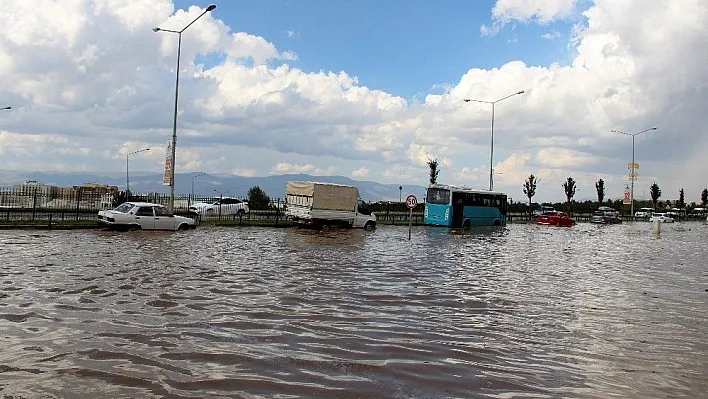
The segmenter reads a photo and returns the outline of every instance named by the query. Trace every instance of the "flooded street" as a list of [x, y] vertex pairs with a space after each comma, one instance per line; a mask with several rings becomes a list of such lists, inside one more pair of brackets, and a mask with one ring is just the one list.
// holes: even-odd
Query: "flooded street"
[[294, 229], [250, 228], [207, 228], [175, 233], [113, 233], [102, 231], [0, 231], [0, 396], [12, 398], [274, 398], [626, 398], [703, 397], [708, 390], [708, 229], [698, 222], [662, 226], [661, 237], [653, 236], [649, 222], [607, 226], [580, 224], [570, 229], [521, 224], [459, 236], [438, 228], [415, 227], [410, 242], [407, 227], [382, 226], [374, 232], [354, 231], [311, 232]]

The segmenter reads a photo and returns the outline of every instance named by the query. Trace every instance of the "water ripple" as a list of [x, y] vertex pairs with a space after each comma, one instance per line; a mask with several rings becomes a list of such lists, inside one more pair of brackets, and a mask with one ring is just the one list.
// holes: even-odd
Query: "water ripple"
[[698, 224], [682, 223], [664, 227], [660, 237], [652, 234], [649, 223], [614, 226], [577, 225], [570, 230], [523, 224], [454, 236], [438, 228], [415, 228], [409, 242], [407, 228], [383, 226], [374, 232], [352, 231], [313, 232], [294, 229], [236, 228], [206, 228], [188, 232], [120, 234], [96, 231], [47, 232], [0, 231], [0, 335], [0, 391], [7, 397], [122, 397], [219, 398], [223, 397], [452, 398], [594, 398], [701, 397], [708, 389], [708, 295], [705, 242], [708, 230]]

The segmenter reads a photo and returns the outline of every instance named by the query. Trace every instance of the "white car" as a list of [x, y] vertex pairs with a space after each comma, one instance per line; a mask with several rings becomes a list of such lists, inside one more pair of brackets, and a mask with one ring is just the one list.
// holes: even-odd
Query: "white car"
[[672, 223], [675, 221], [672, 217], [668, 216], [663, 213], [655, 213], [651, 216], [650, 220], [651, 222], [658, 221], [664, 223]]
[[97, 222], [102, 225], [111, 229], [122, 230], [181, 230], [194, 229], [196, 225], [195, 219], [173, 215], [165, 206], [158, 204], [142, 202], [126, 202], [112, 210], [103, 210], [98, 212]]
[[223, 197], [221, 198], [215, 198], [213, 202], [200, 202], [193, 204], [189, 207], [189, 211], [204, 216], [231, 215], [242, 215], [250, 212], [249, 207], [247, 202], [236, 198], [228, 197]]
[[637, 211], [636, 211], [634, 216], [638, 218], [650, 218], [653, 214], [655, 209], [651, 208], [642, 208]]

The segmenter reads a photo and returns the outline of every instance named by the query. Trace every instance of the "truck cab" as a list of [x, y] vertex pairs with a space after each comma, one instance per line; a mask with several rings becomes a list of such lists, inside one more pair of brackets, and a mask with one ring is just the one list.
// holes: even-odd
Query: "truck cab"
[[370, 206], [362, 200], [358, 198], [355, 216], [352, 227], [362, 228], [369, 229], [374, 229], [376, 226], [376, 216], [371, 210]]

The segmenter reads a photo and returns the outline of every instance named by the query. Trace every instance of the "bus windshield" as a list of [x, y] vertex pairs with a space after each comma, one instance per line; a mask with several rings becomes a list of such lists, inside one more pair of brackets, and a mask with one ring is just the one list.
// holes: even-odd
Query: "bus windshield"
[[450, 204], [450, 190], [446, 189], [436, 188], [428, 188], [426, 198], [426, 202], [433, 204]]

